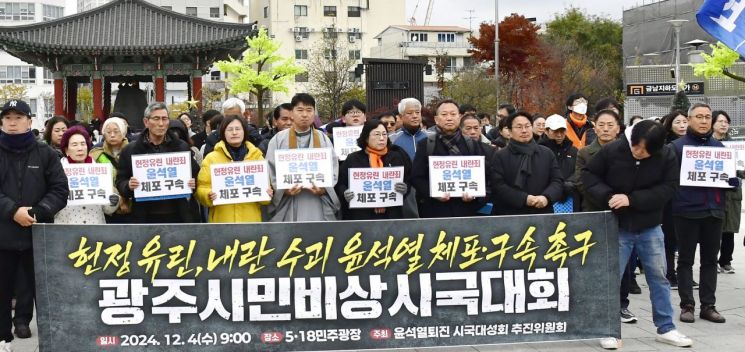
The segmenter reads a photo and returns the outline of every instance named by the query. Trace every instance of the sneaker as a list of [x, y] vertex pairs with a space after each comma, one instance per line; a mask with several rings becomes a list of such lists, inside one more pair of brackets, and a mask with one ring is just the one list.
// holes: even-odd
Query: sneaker
[[635, 278], [631, 280], [629, 286], [629, 293], [632, 294], [640, 294], [642, 293], [641, 289], [636, 280], [636, 278]]
[[705, 306], [701, 308], [700, 314], [700, 318], [706, 320], [716, 323], [723, 323], [727, 320], [716, 310], [715, 306]]
[[10, 342], [0, 341], [0, 352], [13, 352], [12, 346]]
[[722, 266], [718, 266], [717, 269], [717, 273], [719, 274], [724, 273], [724, 270]]
[[621, 322], [624, 323], [630, 324], [638, 322], [637, 321], [637, 317], [631, 312], [626, 308], [621, 308], [620, 312]]
[[602, 348], [610, 350], [614, 350], [617, 349], [622, 348], [623, 344], [621, 339], [618, 339], [614, 337], [607, 337], [600, 340], [600, 344]]
[[694, 307], [689, 305], [688, 305], [681, 308], [680, 321], [686, 323], [693, 323], [695, 320]]
[[32, 335], [31, 331], [28, 325], [26, 324], [16, 324], [14, 333], [18, 338], [25, 339], [30, 338]]
[[730, 265], [728, 264], [729, 265], [720, 266], [719, 269], [723, 271], [720, 271], [724, 273], [734, 274], [735, 272], [734, 268]]
[[672, 330], [663, 334], [657, 334], [656, 341], [680, 347], [688, 347], [692, 346], [693, 342], [691, 339], [682, 334], [676, 330]]

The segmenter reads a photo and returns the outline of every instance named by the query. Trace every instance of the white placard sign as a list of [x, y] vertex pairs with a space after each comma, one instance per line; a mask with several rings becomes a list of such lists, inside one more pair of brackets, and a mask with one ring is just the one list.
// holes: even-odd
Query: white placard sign
[[465, 192], [472, 197], [482, 197], [486, 195], [485, 169], [485, 160], [484, 156], [429, 156], [429, 163], [430, 197], [436, 198], [443, 197], [446, 192], [451, 197], [462, 197]]
[[310, 188], [314, 185], [318, 187], [333, 187], [335, 183], [332, 162], [333, 164], [333, 150], [330, 148], [311, 148], [307, 149], [284, 149], [275, 151], [275, 168], [277, 189], [291, 189], [295, 184], [299, 184], [303, 187]]
[[113, 192], [112, 165], [108, 163], [93, 163], [69, 164], [63, 163], [63, 168], [68, 180], [69, 194], [67, 204], [68, 206], [89, 205], [106, 205], [110, 204], [109, 197]]
[[346, 160], [347, 156], [352, 153], [361, 150], [357, 144], [357, 140], [361, 133], [363, 126], [353, 126], [351, 127], [336, 127], [332, 130], [334, 142], [334, 149], [337, 156], [341, 161]]
[[728, 179], [732, 177], [736, 177], [736, 152], [734, 149], [713, 147], [705, 147], [683, 146], [683, 152], [680, 173], [680, 186], [731, 188], [728, 183]]
[[736, 152], [736, 170], [741, 171], [745, 171], [745, 141], [722, 141], [726, 148], [734, 149]]
[[135, 191], [135, 199], [138, 201], [149, 201], [180, 198], [185, 198], [191, 195], [192, 191], [188, 185], [188, 181], [193, 178], [191, 172], [191, 156], [190, 152], [177, 152], [173, 153], [146, 154], [136, 155], [132, 155], [132, 168], [133, 176], [139, 181], [140, 185]]
[[394, 187], [396, 183], [403, 182], [404, 172], [404, 167], [386, 167], [382, 168], [349, 168], [349, 188], [355, 195], [353, 199], [349, 202], [349, 208], [380, 208], [402, 206], [404, 195], [395, 191]]
[[264, 160], [258, 161], [247, 161], [234, 163], [216, 164], [210, 165], [212, 192], [217, 193], [217, 199], [213, 200], [213, 205], [234, 204], [267, 201], [272, 200], [267, 191], [270, 187], [268, 169], [268, 163]]

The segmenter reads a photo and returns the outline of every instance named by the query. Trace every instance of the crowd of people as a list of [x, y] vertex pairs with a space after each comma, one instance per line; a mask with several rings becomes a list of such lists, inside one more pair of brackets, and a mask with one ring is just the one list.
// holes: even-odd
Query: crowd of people
[[[340, 119], [323, 126], [319, 125], [314, 97], [301, 92], [271, 111], [268, 128], [253, 126], [250, 113], [241, 99], [229, 98], [220, 111], [206, 110], [201, 117], [205, 129], [195, 134], [190, 127], [195, 118], [186, 112], [171, 120], [166, 104], [154, 102], [144, 110], [144, 130], [133, 133], [122, 115], [109, 117], [100, 126], [100, 141], [94, 141], [89, 130], [60, 117], [49, 119], [40, 142], [31, 131], [30, 109], [24, 101], [12, 100], [3, 105], [0, 139], [0, 285], [0, 344], [31, 336], [29, 325], [33, 308], [34, 283], [31, 226], [35, 223], [96, 224], [111, 223], [228, 223], [326, 221], [368, 219], [434, 218], [612, 210], [618, 219], [621, 299], [620, 321], [630, 324], [637, 320], [627, 306], [638, 258], [648, 283], [658, 341], [684, 347], [693, 343], [675, 328], [670, 288], [677, 288], [681, 299], [679, 321], [693, 324], [696, 306], [692, 268], [696, 246], [700, 245], [700, 318], [722, 324], [726, 320], [716, 309], [717, 272], [733, 273], [732, 260], [735, 232], [739, 231], [741, 192], [738, 177], [728, 179], [732, 189], [678, 186], [682, 147], [687, 146], [722, 147], [731, 121], [728, 114], [697, 103], [687, 111], [672, 111], [659, 122], [652, 119], [637, 119], [625, 127], [620, 104], [611, 98], [597, 102], [591, 114], [587, 97], [578, 93], [567, 98], [565, 112], [546, 117], [515, 109], [511, 104], [500, 105], [494, 116], [451, 100], [440, 100], [434, 108], [433, 126], [422, 119], [423, 104], [415, 98], [402, 99], [395, 110], [368, 119], [366, 105], [354, 99], [343, 104]], [[333, 155], [333, 187], [278, 187], [275, 156], [279, 150], [333, 147], [333, 128], [362, 126], [355, 151], [341, 161]], [[132, 156], [187, 151], [191, 157], [190, 197], [141, 202], [133, 195], [142, 183], [133, 175]], [[271, 200], [266, 202], [214, 205], [217, 195], [212, 188], [211, 165], [267, 159], [271, 187], [264, 190]], [[486, 195], [430, 195], [430, 156], [480, 156], [485, 162]], [[392, 187], [404, 199], [403, 206], [364, 209], [349, 207], [356, 195], [350, 188], [349, 169], [403, 167], [403, 180]], [[76, 163], [107, 163], [113, 166], [114, 193], [103, 206], [66, 206], [69, 190], [63, 166]], [[609, 337], [601, 342], [604, 348], [620, 348], [621, 340]], [[12, 314], [11, 300], [15, 297], [15, 318]]]

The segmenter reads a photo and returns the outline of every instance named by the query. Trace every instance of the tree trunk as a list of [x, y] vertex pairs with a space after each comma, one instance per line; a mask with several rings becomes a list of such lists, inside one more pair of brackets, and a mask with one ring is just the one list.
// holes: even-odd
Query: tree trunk
[[257, 128], [261, 129], [264, 125], [265, 123], [264, 118], [264, 114], [263, 99], [265, 91], [264, 89], [257, 89], [256, 98], [257, 96], [257, 115], [258, 115], [255, 120]]

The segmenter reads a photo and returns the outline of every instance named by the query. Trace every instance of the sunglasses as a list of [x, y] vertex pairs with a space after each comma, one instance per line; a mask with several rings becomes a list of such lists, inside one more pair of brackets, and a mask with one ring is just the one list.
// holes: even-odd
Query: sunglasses
[[381, 124], [385, 126], [394, 126], [395, 124], [395, 122], [382, 122]]

